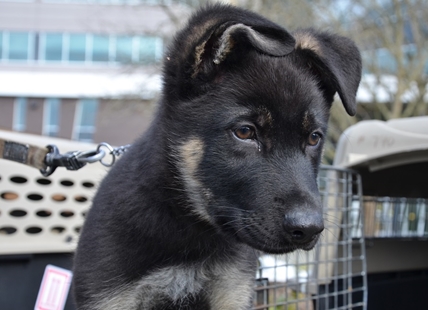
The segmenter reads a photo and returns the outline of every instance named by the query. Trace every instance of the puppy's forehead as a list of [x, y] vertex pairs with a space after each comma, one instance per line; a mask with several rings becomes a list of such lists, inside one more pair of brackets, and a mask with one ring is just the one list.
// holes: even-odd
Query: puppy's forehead
[[300, 68], [297, 68], [290, 63], [278, 61], [268, 62], [264, 61], [258, 66], [253, 66], [243, 71], [239, 76], [235, 78], [232, 89], [241, 105], [260, 115], [260, 120], [272, 126], [274, 122], [283, 121], [304, 123], [306, 127], [315, 118], [323, 118], [328, 111], [328, 106], [318, 85], [318, 81], [314, 79], [311, 75]]

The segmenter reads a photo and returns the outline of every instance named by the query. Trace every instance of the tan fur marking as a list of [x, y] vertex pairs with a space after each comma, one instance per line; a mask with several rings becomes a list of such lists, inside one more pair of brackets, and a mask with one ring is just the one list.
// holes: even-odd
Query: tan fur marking
[[322, 55], [318, 40], [314, 37], [313, 37], [311, 33], [302, 31], [294, 33], [295, 40], [296, 38], [296, 43], [295, 48], [298, 49], [307, 49], [311, 50], [317, 54]]
[[191, 77], [194, 78], [199, 72], [199, 67], [202, 62], [202, 55], [204, 52], [206, 42], [205, 40], [202, 44], [198, 45], [195, 49], [195, 62], [193, 66], [193, 72]]
[[272, 125], [273, 127], [273, 118], [271, 112], [265, 107], [261, 107], [263, 108], [259, 109], [260, 116], [259, 121], [263, 127], [266, 124], [271, 127]]
[[248, 302], [251, 298], [253, 292], [254, 278], [243, 272], [239, 268], [238, 264], [229, 265], [221, 266], [221, 269], [217, 271], [217, 276], [213, 283], [211, 293], [209, 296], [209, 301], [212, 309], [226, 309], [243, 310], [248, 309]]
[[[208, 20], [192, 28], [192, 32], [188, 36], [186, 42], [192, 43], [201, 40], [206, 33], [209, 33], [209, 30], [217, 24], [217, 19]], [[195, 58], [195, 62], [193, 65], [193, 69], [192, 78], [196, 77], [199, 71], [199, 66], [202, 60], [201, 56], [204, 52], [206, 41], [205, 41], [198, 45], [197, 45], [193, 52], [194, 54]], [[191, 49], [193, 48], [191, 44], [187, 44], [184, 49], [180, 54], [185, 55], [192, 53]]]
[[222, 36], [220, 40], [220, 45], [215, 54], [214, 63], [216, 64], [220, 64], [232, 50], [234, 45], [234, 42], [230, 34], [231, 31], [234, 30], [233, 26], [227, 29]]
[[182, 162], [184, 165], [184, 169], [186, 169], [186, 174], [193, 177], [197, 170], [198, 166], [201, 162], [204, 150], [204, 144], [202, 140], [195, 138], [190, 140], [183, 144], [180, 148], [180, 153]]
[[[192, 32], [188, 34], [187, 39], [186, 37], [186, 42], [193, 44], [195, 42], [197, 42], [202, 39], [205, 34], [210, 32], [208, 31], [218, 23], [217, 19], [213, 19], [211, 20], [207, 20], [200, 24], [198, 24], [191, 28]], [[191, 52], [191, 46], [190, 44], [184, 47], [187, 49], [180, 54], [187, 55]]]
[[244, 29], [254, 36], [255, 31], [253, 30], [249, 27], [243, 24], [236, 24], [227, 28], [224, 32], [220, 39], [220, 45], [215, 54], [214, 63], [218, 64], [221, 63], [232, 50], [235, 44], [235, 43], [231, 35], [233, 33], [239, 29]]
[[193, 211], [203, 219], [209, 222], [213, 222], [206, 209], [207, 200], [212, 196], [208, 189], [204, 188], [198, 177], [198, 168], [204, 153], [204, 144], [202, 140], [197, 138], [192, 138], [180, 146], [178, 163], [185, 186], [188, 198], [193, 207]]

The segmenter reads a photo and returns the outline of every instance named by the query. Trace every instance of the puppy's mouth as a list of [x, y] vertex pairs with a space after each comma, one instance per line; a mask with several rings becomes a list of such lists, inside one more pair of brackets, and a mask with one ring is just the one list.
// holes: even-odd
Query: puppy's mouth
[[299, 219], [305, 219], [293, 221], [286, 217], [282, 219], [279, 217], [270, 218], [264, 214], [259, 214], [253, 213], [236, 214], [227, 216], [218, 216], [216, 219], [218, 227], [229, 237], [232, 235], [240, 242], [244, 243], [255, 249], [271, 254], [283, 254], [292, 252], [296, 250], [303, 250], [308, 251], [314, 248], [324, 228], [322, 217], [312, 216], [313, 220], [303, 214], [296, 217]]
[[292, 252], [296, 250], [303, 250], [308, 251], [313, 249], [318, 241], [321, 234], [320, 232], [303, 241], [293, 240], [285, 235], [283, 231], [278, 227], [278, 232], [272, 233], [268, 233], [262, 226], [261, 228], [252, 226], [245, 226], [237, 232], [236, 235], [240, 241], [258, 250], [271, 254], [283, 254]]

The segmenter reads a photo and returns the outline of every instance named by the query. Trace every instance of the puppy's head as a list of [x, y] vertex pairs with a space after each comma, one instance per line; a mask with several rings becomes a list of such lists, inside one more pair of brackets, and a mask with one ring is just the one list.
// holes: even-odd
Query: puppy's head
[[197, 13], [182, 32], [176, 38], [165, 65], [164, 108], [170, 118], [164, 129], [171, 133], [170, 148], [174, 155], [172, 161], [179, 174], [178, 178], [183, 184], [191, 211], [223, 232], [260, 250], [273, 253], [285, 253], [299, 248], [308, 250], [314, 246], [323, 228], [322, 208], [316, 182], [333, 96], [337, 91], [349, 114], [355, 113], [355, 97], [361, 74], [361, 62], [358, 50], [350, 40], [334, 35], [304, 29], [293, 34], [255, 14], [227, 6], [214, 6]]

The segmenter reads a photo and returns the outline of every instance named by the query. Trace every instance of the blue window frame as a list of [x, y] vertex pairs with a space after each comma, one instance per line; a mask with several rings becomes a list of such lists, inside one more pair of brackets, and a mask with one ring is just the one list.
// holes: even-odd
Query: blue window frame
[[73, 138], [76, 140], [88, 142], [92, 142], [94, 134], [96, 130], [96, 120], [98, 109], [98, 101], [95, 99], [89, 99], [88, 98], [79, 100], [76, 111], [74, 130]]
[[117, 62], [126, 63], [131, 63], [133, 59], [133, 38], [131, 37], [126, 36], [116, 37], [116, 44], [115, 59]]
[[94, 35], [92, 38], [92, 61], [99, 62], [107, 62], [109, 61], [110, 43], [110, 39], [108, 36], [102, 35]]
[[103, 63], [120, 63], [124, 64], [131, 63], [152, 64], [160, 60], [163, 52], [163, 44], [162, 39], [158, 37], [142, 36], [122, 36], [96, 35], [81, 33], [47, 33], [11, 32], [5, 31], [0, 33], [0, 60], [5, 61], [31, 61], [73, 63], [80, 63], [84, 62], [88, 64], [94, 63], [98, 64]]
[[71, 61], [85, 61], [86, 59], [87, 45], [87, 36], [84, 34], [70, 34], [69, 37], [69, 41], [68, 60]]
[[6, 58], [13, 60], [26, 60], [30, 59], [32, 55], [33, 45], [30, 38], [30, 34], [27, 32], [9, 32], [7, 41], [8, 51]]
[[0, 32], [0, 60], [2, 60], [4, 58], [3, 53], [4, 48], [3, 47], [4, 43], [3, 45], [3, 33]]
[[60, 127], [60, 113], [61, 101], [57, 98], [48, 98], [45, 100], [44, 109], [43, 132], [44, 135], [56, 137], [58, 135]]
[[64, 58], [62, 57], [63, 51], [63, 35], [59, 33], [48, 33], [50, 34], [45, 34], [41, 44], [42, 52], [41, 54], [43, 59], [47, 61], [60, 61]]
[[13, 122], [13, 130], [18, 131], [25, 131], [26, 129], [27, 115], [27, 98], [21, 97], [19, 97], [15, 99], [14, 107]]
[[147, 64], [154, 63], [160, 59], [162, 54], [162, 42], [161, 38], [144, 36], [139, 38], [139, 61], [144, 64]]

